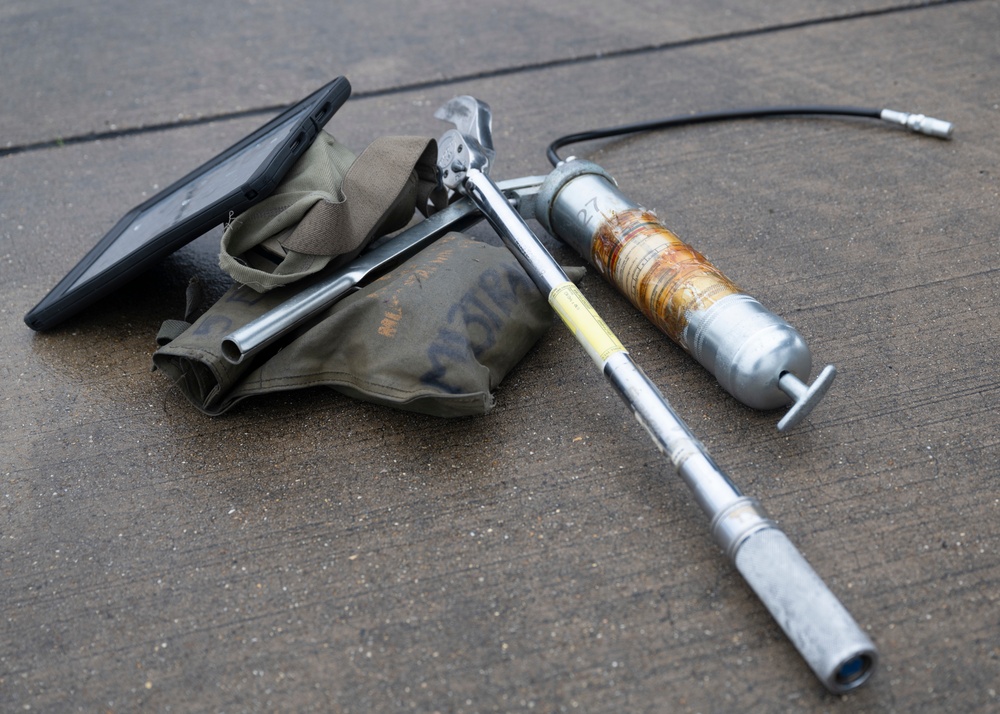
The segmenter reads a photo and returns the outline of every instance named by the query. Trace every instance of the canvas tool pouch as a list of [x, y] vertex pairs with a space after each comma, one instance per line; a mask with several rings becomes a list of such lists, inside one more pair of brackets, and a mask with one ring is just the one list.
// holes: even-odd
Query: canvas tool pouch
[[[246, 286], [234, 287], [181, 335], [164, 344], [153, 356], [155, 366], [171, 378], [194, 405], [209, 415], [220, 415], [241, 400], [254, 395], [325, 385], [353, 397], [406, 410], [446, 417], [486, 414], [493, 406], [493, 390], [551, 324], [553, 314], [547, 303], [509, 251], [452, 232], [399, 267], [329, 308], [315, 323], [293, 335], [282, 347], [248, 363], [233, 364], [222, 358], [222, 337], [293, 295], [299, 286], [280, 287], [263, 293]], [[582, 268], [570, 273], [579, 280]]]

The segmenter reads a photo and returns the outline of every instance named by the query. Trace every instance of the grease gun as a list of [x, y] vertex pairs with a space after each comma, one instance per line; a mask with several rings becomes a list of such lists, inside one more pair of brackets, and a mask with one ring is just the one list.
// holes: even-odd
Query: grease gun
[[727, 392], [746, 405], [758, 409], [775, 409], [791, 402], [791, 407], [776, 425], [781, 432], [799, 424], [827, 392], [837, 372], [831, 364], [825, 367], [810, 386], [806, 383], [812, 369], [812, 356], [805, 341], [796, 329], [739, 288], [700, 253], [673, 234], [654, 215], [623, 195], [612, 176], [594, 162], [571, 159], [562, 162], [556, 151], [567, 144], [630, 133], [711, 121], [797, 115], [832, 115], [876, 118], [939, 138], [951, 137], [952, 124], [925, 116], [894, 111], [828, 106], [796, 106], [725, 111], [692, 115], [568, 135], [553, 141], [546, 152], [555, 168], [540, 189], [536, 203], [536, 218], [548, 232], [572, 247], [639, 309], [649, 320], [702, 364]]
[[712, 458], [576, 286], [569, 279], [488, 174], [493, 159], [491, 113], [487, 104], [469, 96], [456, 97], [440, 108], [434, 116], [456, 125], [440, 138], [438, 164], [445, 187], [473, 200], [556, 312], [694, 494], [695, 500], [710, 519], [713, 536], [824, 685], [833, 692], [846, 692], [868, 680], [878, 658], [874, 644], [787, 537], [767, 515], [756, 500], [743, 495]]
[[[845, 692], [867, 681], [877, 662], [876, 648], [783, 532], [769, 519], [757, 501], [743, 495], [711, 458], [608, 327], [552, 259], [521, 218], [536, 218], [591, 259], [595, 235], [584, 227], [591, 223], [579, 214], [595, 196], [580, 198], [577, 191], [596, 181], [598, 205], [612, 208], [611, 218], [637, 210], [601, 168], [588, 162], [562, 163], [555, 151], [562, 145], [596, 138], [707, 121], [801, 114], [835, 114], [878, 118], [926, 134], [948, 139], [953, 129], [948, 122], [891, 110], [858, 110], [841, 107], [784, 107], [696, 114], [561, 137], [548, 147], [548, 156], [557, 169], [551, 174], [501, 182], [502, 194], [487, 174], [493, 155], [489, 106], [470, 97], [458, 97], [435, 114], [457, 126], [442, 138], [439, 166], [445, 182], [456, 192], [467, 194], [440, 214], [416, 225], [302, 292], [301, 296], [233, 334], [226, 357], [235, 362], [249, 356], [449, 230], [470, 225], [485, 215], [660, 449], [667, 454], [709, 518], [714, 537], [826, 687], [834, 692]], [[714, 305], [741, 293], [719, 271], [658, 224], [645, 219], [636, 213], [638, 244], [628, 247], [630, 232], [614, 230], [596, 263], [611, 280], [622, 256], [645, 244], [678, 253], [670, 262], [695, 276], [672, 282], [673, 288], [693, 282], [692, 289]], [[642, 294], [626, 280], [629, 276], [649, 289], [672, 281], [655, 272], [645, 278], [634, 269], [618, 272], [626, 293]], [[650, 311], [649, 318], [682, 335], [691, 318], [674, 310], [674, 314]], [[812, 395], [794, 394], [800, 419], [822, 394], [816, 387], [830, 382], [822, 373], [810, 388]], [[795, 382], [781, 374], [777, 388], [787, 393]], [[807, 369], [789, 373], [801, 382], [810, 373]], [[793, 338], [791, 352], [801, 357], [802, 349]], [[674, 304], [691, 307], [693, 301], [674, 298]], [[634, 254], [621, 265], [636, 265]], [[576, 217], [560, 215], [577, 207]], [[664, 305], [662, 296], [647, 304]], [[663, 258], [655, 250], [648, 259]], [[780, 318], [764, 316], [780, 326]], [[740, 363], [730, 355], [729, 364]]]

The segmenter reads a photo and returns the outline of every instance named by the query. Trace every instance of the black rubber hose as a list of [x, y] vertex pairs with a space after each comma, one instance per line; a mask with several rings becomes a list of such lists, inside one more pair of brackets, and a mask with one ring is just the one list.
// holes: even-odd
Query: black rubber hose
[[680, 115], [657, 120], [599, 129], [571, 134], [557, 138], [547, 147], [546, 155], [554, 167], [562, 161], [557, 152], [560, 148], [572, 144], [604, 138], [710, 122], [807, 115], [818, 116], [847, 116], [879, 119], [882, 110], [858, 107], [819, 105], [795, 105], [786, 106], [747, 108]]

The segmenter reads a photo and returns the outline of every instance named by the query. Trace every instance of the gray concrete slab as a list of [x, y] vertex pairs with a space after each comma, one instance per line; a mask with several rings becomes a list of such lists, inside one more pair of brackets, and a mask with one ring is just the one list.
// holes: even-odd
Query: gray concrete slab
[[405, 711], [990, 711], [998, 702], [998, 451], [996, 335], [1000, 327], [998, 278], [997, 3], [966, 2], [371, 97], [350, 102], [329, 128], [352, 148], [388, 133], [440, 133], [432, 109], [455, 93], [472, 92], [494, 106], [499, 177], [543, 171], [545, 143], [563, 132], [695, 109], [804, 101], [888, 105], [953, 120], [956, 138], [948, 143], [857, 122], [798, 120], [718, 125], [578, 147], [613, 173], [627, 193], [650, 206], [746, 289], [799, 327], [818, 362], [839, 367], [837, 383], [803, 428], [784, 436], [773, 430], [778, 415], [743, 408], [591, 272], [581, 287], [734, 481], [766, 506], [881, 648], [881, 669], [866, 687], [842, 698], [827, 695], [716, 546], [691, 498], [566, 331], [556, 325], [497, 390], [497, 408], [484, 418], [447, 421], [379, 408], [320, 389], [260, 398], [217, 420], [201, 416], [149, 368], [156, 326], [182, 309], [184, 283], [194, 272], [221, 289], [211, 234], [61, 330], [34, 335], [20, 318], [124, 210], [257, 124], [244, 119], [0, 157], [0, 322], [3, 488], [0, 492], [0, 707], [6, 710]]
[[110, 0], [83, 5], [59, 0], [9, 1], [0, 8], [0, 38], [5, 70], [0, 80], [0, 146], [9, 147], [85, 134], [100, 133], [287, 104], [341, 73], [351, 78], [359, 92], [373, 92], [540, 63], [558, 62], [663, 43], [687, 42], [711, 36], [754, 31], [773, 26], [814, 22], [924, 3], [904, 0], [887, 0], [744, 3], [684, 1], [665, 8], [656, 2], [637, 2], [582, 5], [565, 0], [521, 3], [513, 8], [468, 2], [395, 3], [384, 0], [348, 3], [297, 0], [293, 2], [249, 2], [241, 0], [144, 4]]

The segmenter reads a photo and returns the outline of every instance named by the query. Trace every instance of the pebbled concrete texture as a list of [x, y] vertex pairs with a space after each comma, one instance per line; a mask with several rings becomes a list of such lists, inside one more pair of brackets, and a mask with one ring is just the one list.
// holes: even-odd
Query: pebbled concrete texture
[[[612, 3], [582, 11], [574, 5], [527, 3], [488, 14], [476, 6], [225, 2], [209, 6], [10, 3], [0, 13], [6, 72], [0, 87], [0, 303], [2, 487], [0, 494], [0, 710], [32, 711], [991, 711], [1000, 683], [998, 584], [998, 284], [998, 3], [984, 0], [952, 3], [686, 3], [664, 11], [643, 3]], [[259, 397], [214, 420], [198, 413], [149, 364], [159, 323], [183, 310], [185, 284], [195, 274], [219, 292], [227, 283], [215, 264], [218, 229], [181, 250], [145, 276], [52, 333], [32, 333], [21, 318], [128, 209], [255, 128], [285, 104], [340, 73], [351, 78], [356, 94], [326, 128], [356, 151], [382, 134], [441, 134], [433, 109], [455, 94], [471, 93], [493, 106], [498, 179], [547, 171], [544, 147], [562, 133], [686, 112], [744, 105], [842, 103], [923, 112], [956, 123], [949, 143], [862, 121], [795, 119], [709, 125], [579, 145], [570, 152], [599, 162], [623, 189], [804, 335], [819, 366], [836, 364], [838, 380], [805, 425], [785, 435], [773, 428], [781, 414], [744, 408], [590, 270], [580, 287], [733, 481], [763, 504], [880, 647], [881, 666], [868, 685], [845, 696], [828, 695], [714, 543], [691, 496], [564, 327], [555, 324], [496, 391], [497, 407], [485, 417], [448, 421], [363, 404], [323, 389]], [[546, 244], [566, 263], [575, 258], [549, 237]]]

